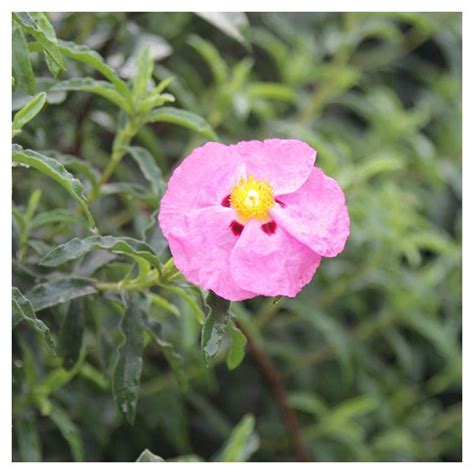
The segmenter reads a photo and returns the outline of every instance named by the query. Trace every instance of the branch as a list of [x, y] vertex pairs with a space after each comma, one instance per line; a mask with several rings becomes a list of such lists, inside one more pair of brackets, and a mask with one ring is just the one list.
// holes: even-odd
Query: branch
[[257, 345], [254, 339], [241, 321], [236, 321], [236, 324], [245, 335], [247, 339], [250, 352], [254, 360], [265, 379], [278, 406], [292, 443], [297, 460], [301, 462], [311, 462], [310, 457], [304, 445], [300, 427], [294, 411], [289, 404], [285, 386], [281, 375], [273, 365], [269, 358]]

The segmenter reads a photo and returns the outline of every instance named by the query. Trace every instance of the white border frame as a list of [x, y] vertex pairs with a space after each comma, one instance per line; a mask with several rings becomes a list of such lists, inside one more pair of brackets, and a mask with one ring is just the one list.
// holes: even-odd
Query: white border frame
[[[16, 1], [2, 0], [0, 7], [0, 30], [2, 50], [0, 61], [2, 72], [0, 76], [0, 104], [1, 110], [0, 145], [1, 157], [0, 190], [1, 194], [0, 219], [2, 226], [0, 251], [3, 262], [0, 285], [0, 299], [2, 307], [1, 355], [0, 359], [1, 377], [3, 384], [0, 401], [1, 424], [0, 431], [0, 461], [4, 470], [19, 472], [31, 469], [43, 471], [57, 471], [65, 469], [62, 463], [37, 463], [33, 466], [23, 463], [11, 463], [12, 436], [11, 427], [11, 242], [11, 171], [10, 163], [11, 145], [11, 11], [18, 11], [182, 11], [368, 11], [462, 11], [463, 15], [463, 147], [463, 241], [468, 243], [463, 248], [463, 363], [463, 419], [463, 463], [383, 463], [382, 469], [388, 473], [394, 473], [401, 469], [419, 474], [421, 469], [436, 473], [448, 470], [474, 472], [473, 399], [473, 370], [470, 365], [473, 360], [474, 348], [469, 339], [473, 337], [473, 320], [474, 314], [471, 294], [474, 282], [472, 263], [474, 251], [470, 244], [474, 242], [472, 215], [474, 211], [472, 178], [474, 154], [473, 144], [474, 104], [473, 46], [474, 28], [473, 19], [474, 1], [408, 0], [388, 1], [360, 0], [356, 2], [345, 0], [333, 0], [329, 2], [294, 0], [285, 3], [266, 0], [230, 0], [223, 2], [208, 0], [195, 1], [187, 0], [174, 0], [170, 3], [148, 0], [103, 0], [99, 2], [95, 0], [20, 0]], [[381, 463], [292, 463], [291, 467], [306, 472], [322, 471], [330, 473], [348, 469], [355, 473], [379, 472]], [[222, 470], [222, 466], [216, 463], [149, 464], [135, 464], [136, 469], [175, 472], [187, 469], [202, 472]], [[289, 463], [272, 463], [271, 469], [282, 472], [287, 470]], [[123, 472], [131, 467], [124, 463], [115, 463], [109, 468]], [[238, 464], [227, 464], [224, 469], [232, 473], [243, 468]], [[77, 471], [83, 468], [82, 464], [68, 463], [67, 468]], [[261, 469], [257, 463], [246, 463], [245, 470]], [[86, 468], [94, 470], [102, 468], [100, 463], [88, 463]]]

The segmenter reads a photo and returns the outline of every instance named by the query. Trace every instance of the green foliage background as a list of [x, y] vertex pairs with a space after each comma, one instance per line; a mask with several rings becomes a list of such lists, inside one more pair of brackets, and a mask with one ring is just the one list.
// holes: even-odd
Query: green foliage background
[[[13, 165], [13, 460], [18, 461], [135, 461], [180, 460], [295, 461], [293, 446], [272, 394], [251, 354], [244, 355], [245, 338], [234, 323], [238, 320], [280, 372], [312, 461], [461, 461], [461, 14], [452, 13], [266, 13], [205, 15], [189, 13], [95, 13], [13, 14]], [[324, 259], [312, 282], [294, 299], [255, 299], [229, 307], [211, 298], [207, 309], [202, 291], [186, 283], [174, 267], [165, 242], [154, 220], [170, 171], [196, 146], [212, 138], [229, 144], [249, 138], [289, 137], [302, 139], [318, 150], [318, 165], [340, 182], [346, 193], [353, 229], [344, 253], [334, 259]]]

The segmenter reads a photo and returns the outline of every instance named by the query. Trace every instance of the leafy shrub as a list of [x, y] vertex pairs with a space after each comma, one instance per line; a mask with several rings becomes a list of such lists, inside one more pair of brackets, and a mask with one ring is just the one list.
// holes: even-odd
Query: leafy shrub
[[[461, 101], [460, 15], [452, 13], [288, 13], [216, 14], [160, 13], [14, 13], [13, 18], [13, 350], [13, 459], [19, 461], [158, 461], [162, 460], [285, 461], [305, 458], [321, 461], [459, 461], [461, 457]], [[344, 253], [334, 260], [325, 259], [313, 280], [295, 299], [258, 298], [230, 306], [210, 296], [206, 306], [203, 292], [186, 282], [175, 268], [155, 217], [170, 171], [196, 146], [210, 139], [229, 143], [277, 136], [302, 139], [318, 150], [318, 163], [344, 186], [351, 217], [352, 233]], [[209, 335], [222, 341], [209, 345]]]

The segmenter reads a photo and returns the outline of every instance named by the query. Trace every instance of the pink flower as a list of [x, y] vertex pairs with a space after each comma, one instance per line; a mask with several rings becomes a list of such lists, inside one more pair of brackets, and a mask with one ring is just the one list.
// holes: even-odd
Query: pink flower
[[245, 141], [231, 146], [210, 142], [196, 149], [177, 167], [169, 181], [167, 190], [161, 201], [159, 223], [168, 242], [176, 266], [189, 281], [205, 289], [210, 289], [222, 297], [235, 302], [260, 295], [273, 296], [281, 295], [293, 297], [310, 281], [323, 257], [334, 257], [342, 251], [350, 232], [350, 224], [344, 194], [338, 183], [314, 166], [316, 151], [306, 144], [297, 140], [270, 139], [263, 141]]

